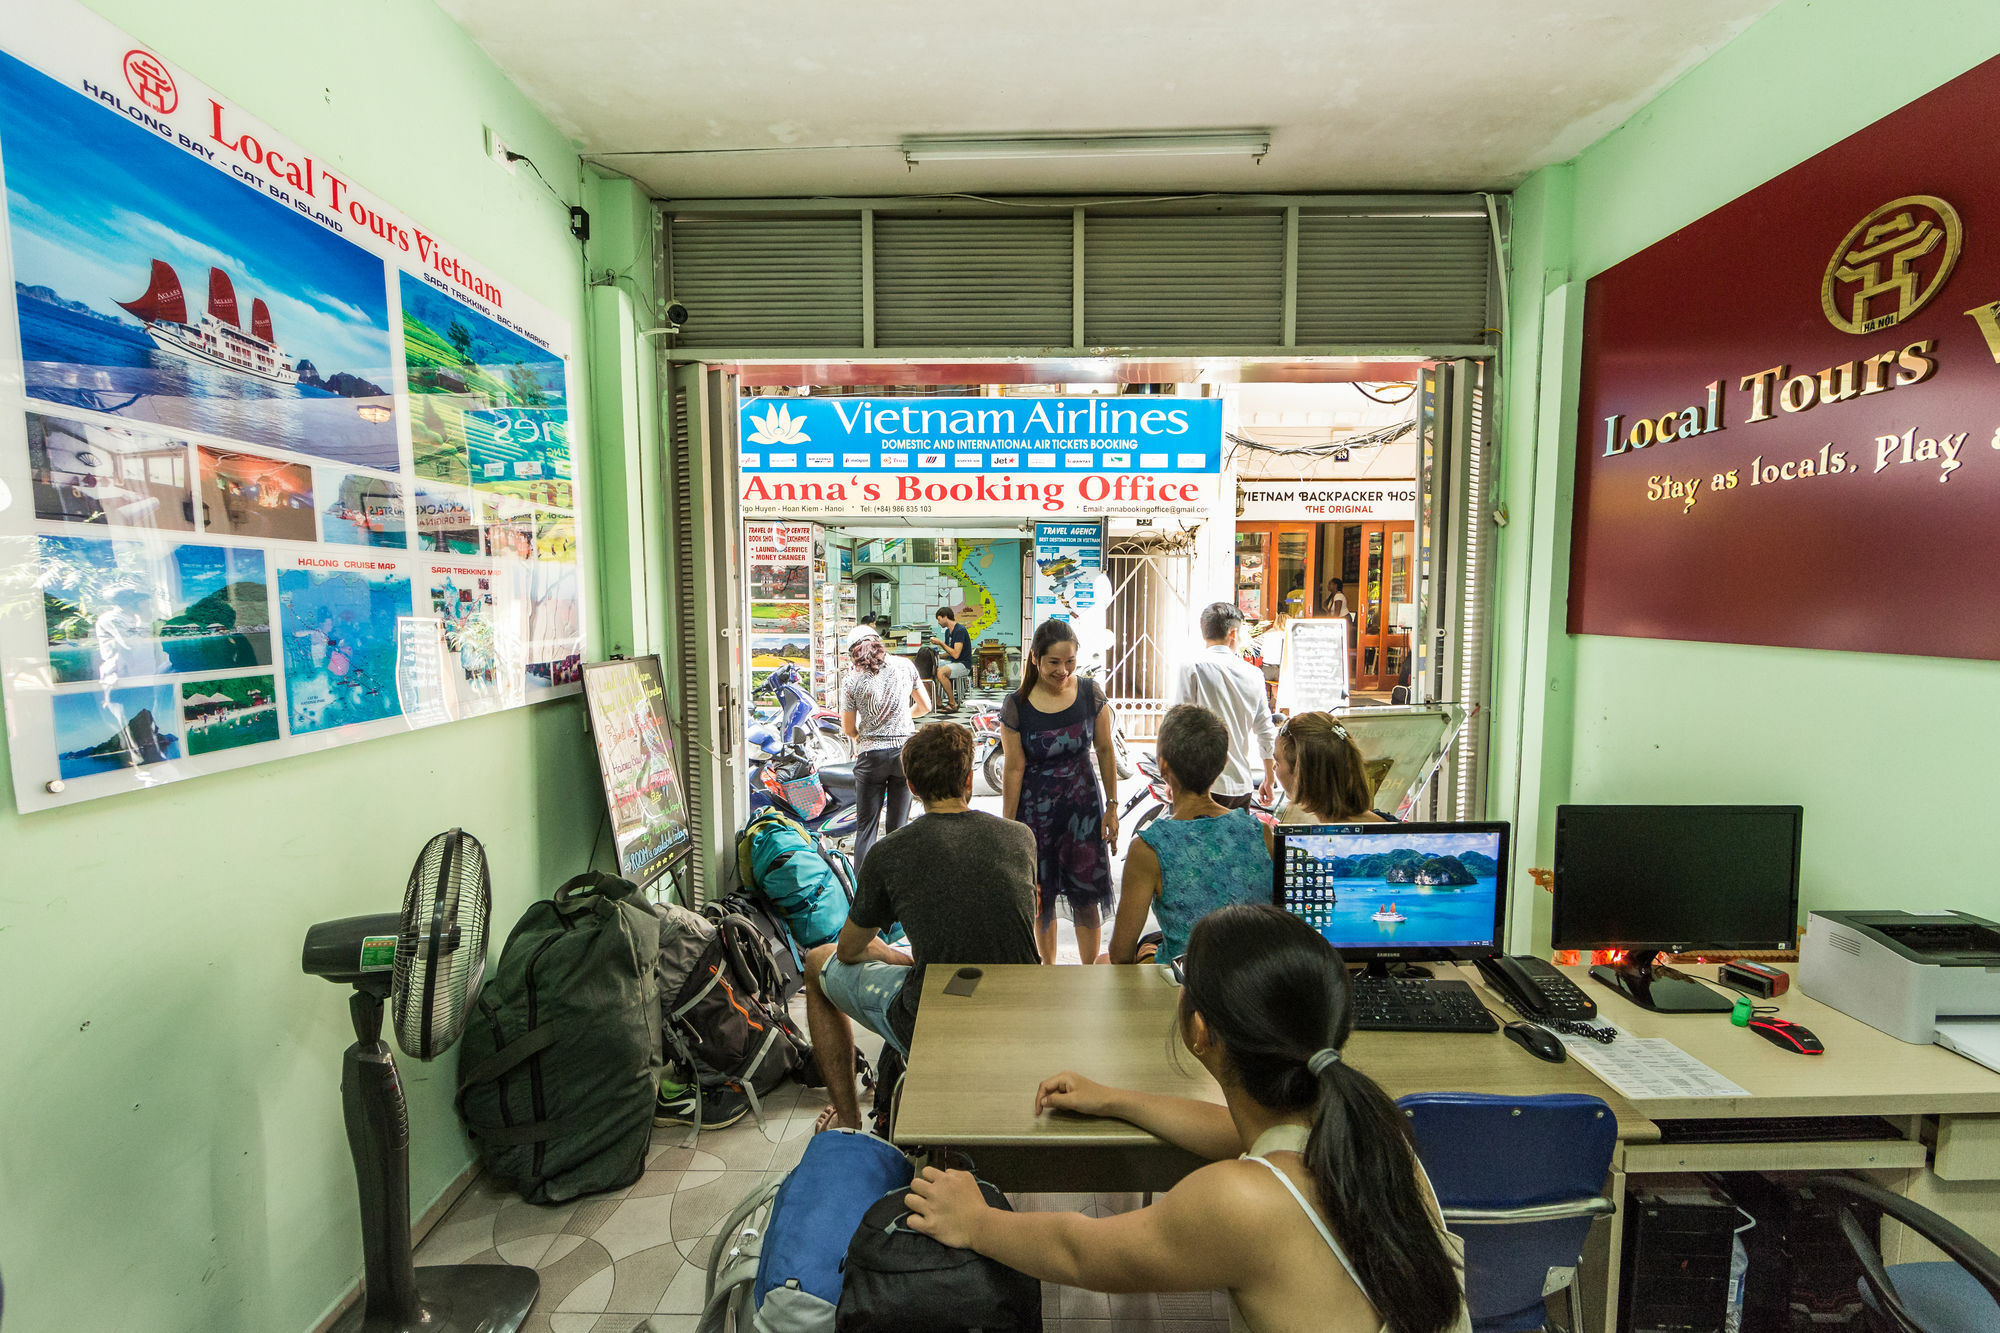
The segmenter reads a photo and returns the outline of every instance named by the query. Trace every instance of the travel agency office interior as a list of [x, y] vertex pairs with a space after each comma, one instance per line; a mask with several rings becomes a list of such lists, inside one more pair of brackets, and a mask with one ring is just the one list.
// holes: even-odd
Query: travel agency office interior
[[[1273, 9], [1264, 47], [1235, 15], [1189, 6], [1179, 31], [1217, 24], [1217, 41], [1150, 45], [1143, 78], [1108, 84], [1096, 42], [1045, 43], [1082, 22], [1127, 45], [1167, 26], [1156, 3], [994, 28], [901, 12], [883, 30], [923, 31], [947, 78], [897, 71], [911, 102], [834, 110], [855, 69], [883, 66], [868, 13], [774, 23], [758, 10], [692, 11], [640, 42], [623, 7], [351, 1], [304, 39], [290, 15], [229, 0], [14, 5], [0, 31], [0, 143], [15, 299], [0, 318], [0, 396], [15, 404], [5, 449], [7, 743], [0, 943], [12, 1038], [0, 1053], [0, 1264], [6, 1329], [312, 1330], [351, 1299], [361, 1264], [352, 1164], [335, 1091], [350, 1025], [335, 995], [296, 967], [310, 923], [393, 908], [424, 840], [457, 825], [485, 842], [497, 930], [603, 852], [598, 773], [567, 663], [659, 652], [691, 789], [709, 796], [697, 864], [721, 884], [741, 770], [730, 740], [748, 673], [722, 592], [741, 595], [739, 383], [767, 364], [806, 384], [955, 384], [947, 366], [1060, 362], [1028, 383], [1245, 384], [1296, 379], [1418, 385], [1415, 680], [1483, 706], [1484, 732], [1445, 812], [1511, 820], [1519, 874], [1548, 861], [1561, 802], [1787, 802], [1806, 808], [1801, 909], [1947, 906], [2000, 915], [1987, 789], [1999, 719], [1994, 569], [1977, 558], [1996, 515], [1993, 183], [1977, 128], [1995, 119], [2000, 10], [1965, 0], [1891, 16], [1861, 0], [1706, 0], [1691, 10], [1607, 1], [1587, 23], [1470, 5], [1402, 20]], [[132, 543], [163, 530], [202, 594], [275, 576], [274, 607], [211, 636], [189, 603], [159, 613], [249, 661], [108, 680], [55, 680], [41, 564], [99, 554], [90, 509], [30, 508], [94, 466], [28, 447], [67, 434], [141, 459], [167, 429], [190, 464], [143, 480], [174, 493], [233, 454], [310, 473], [317, 539], [207, 534], [197, 505], [128, 510]], [[92, 347], [133, 348], [153, 259], [226, 311], [201, 269], [235, 270], [251, 334], [316, 367], [296, 401], [333, 405], [340, 453], [286, 422], [129, 412], [131, 359], [91, 362]], [[411, 603], [514, 598], [540, 647], [501, 693], [477, 657], [455, 659], [461, 691], [411, 718], [355, 680], [348, 641], [284, 617], [324, 606], [331, 573], [373, 592], [364, 630]], [[900, 136], [1269, 123], [1267, 153], [1162, 156], [1142, 137], [1104, 157], [938, 160]], [[450, 1057], [405, 1062], [413, 1212], [435, 1220], [471, 1179]], [[1198, 599], [1238, 592], [1235, 538], [1257, 524], [1350, 520], [1244, 513], [1218, 483]], [[286, 281], [300, 264], [333, 283], [357, 265], [243, 202], [253, 193], [375, 259], [395, 302]], [[348, 476], [404, 488], [405, 510], [367, 516], [406, 545], [340, 543]], [[468, 366], [541, 367], [481, 378], [480, 473], [448, 471]], [[534, 1326], [586, 1327], [630, 1291], [593, 1273]], [[270, 739], [255, 679], [381, 716], [283, 712]], [[55, 719], [60, 698], [98, 699], [127, 765]], [[493, 455], [501, 430], [543, 439], [559, 385], [571, 454]], [[1940, 237], [1863, 297], [1868, 229], [1871, 244]], [[1548, 947], [1548, 896], [1519, 894], [1509, 946]], [[1989, 1183], [1933, 1186], [1992, 1244]], [[251, 189], [170, 210], [156, 187], [205, 191], [192, 166]], [[1314, 533], [1306, 588], [1346, 562], [1347, 535]], [[540, 1254], [597, 1255], [605, 1242], [527, 1232]], [[1085, 100], [1020, 97], [1026, 66]], [[232, 744], [171, 754], [220, 715]], [[745, 69], [786, 69], [746, 99], [726, 84]], [[1238, 412], [1234, 434], [1283, 440], [1282, 425]], [[164, 660], [211, 650], [156, 630]], [[34, 145], [91, 155], [68, 177]], [[1880, 755], [1916, 785], [1886, 798]], [[1451, 68], [1419, 106], [1407, 80]], [[304, 250], [242, 252], [281, 230]], [[367, 452], [381, 410], [395, 444]], [[494, 553], [523, 538], [525, 571]], [[1004, 109], [965, 99], [1004, 85]]]

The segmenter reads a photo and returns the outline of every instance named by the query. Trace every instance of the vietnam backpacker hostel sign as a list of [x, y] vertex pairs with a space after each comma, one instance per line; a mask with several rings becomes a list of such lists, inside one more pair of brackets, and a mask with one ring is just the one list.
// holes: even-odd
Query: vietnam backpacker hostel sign
[[1985, 127], [2000, 121], [2000, 60], [1990, 60], [1592, 279], [1586, 289], [1569, 630], [1585, 633], [2000, 660], [2000, 563], [1991, 559], [2000, 522], [2000, 187]]
[[760, 516], [1067, 517], [1207, 513], [1215, 504], [1221, 461], [1221, 399], [1125, 396], [1076, 398], [745, 398], [740, 405], [740, 500], [743, 513]]
[[1302, 521], [1370, 521], [1413, 522], [1416, 515], [1417, 490], [1415, 480], [1365, 481], [1328, 480], [1272, 481], [1258, 479], [1238, 481], [1238, 522]]

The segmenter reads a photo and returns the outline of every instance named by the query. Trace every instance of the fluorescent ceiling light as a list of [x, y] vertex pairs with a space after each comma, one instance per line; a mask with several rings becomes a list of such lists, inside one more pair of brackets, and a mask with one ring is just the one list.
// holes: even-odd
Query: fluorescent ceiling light
[[1248, 155], [1260, 160], [1270, 149], [1270, 131], [1196, 131], [1113, 135], [933, 136], [906, 136], [900, 146], [907, 163], [985, 160], [1108, 157], [1158, 155]]

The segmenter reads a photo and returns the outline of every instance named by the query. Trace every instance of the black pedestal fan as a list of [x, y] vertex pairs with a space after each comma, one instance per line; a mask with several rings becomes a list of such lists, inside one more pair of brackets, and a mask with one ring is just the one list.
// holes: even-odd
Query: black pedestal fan
[[392, 1053], [381, 1037], [384, 1001], [389, 1003], [397, 1043], [406, 1054], [429, 1062], [456, 1043], [481, 986], [486, 959], [490, 888], [483, 850], [475, 838], [456, 829], [430, 839], [413, 869], [401, 911], [325, 922], [309, 928], [302, 958], [306, 973], [355, 988], [349, 1002], [357, 1041], [346, 1050], [342, 1079], [343, 1108], [358, 1185], [365, 1265], [363, 1297], [335, 1328], [335, 1333], [517, 1333], [539, 1292], [539, 1276], [530, 1268], [496, 1265], [413, 1266], [410, 1223], [407, 1109]]

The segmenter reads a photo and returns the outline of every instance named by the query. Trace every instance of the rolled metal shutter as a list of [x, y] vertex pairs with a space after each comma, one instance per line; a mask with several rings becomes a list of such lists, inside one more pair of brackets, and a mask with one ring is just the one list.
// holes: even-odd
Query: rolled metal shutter
[[1073, 224], [1069, 214], [1008, 218], [890, 217], [877, 214], [874, 220], [875, 344], [878, 348], [940, 346], [1069, 346], [1072, 334], [1073, 266]]
[[1488, 327], [1487, 298], [1492, 242], [1484, 216], [1365, 216], [1301, 212], [1298, 230], [1296, 340], [1301, 345], [1375, 343], [1390, 345], [1471, 344], [1485, 341]]
[[1090, 217], [1085, 241], [1085, 343], [1091, 346], [1150, 345], [1274, 346], [1282, 340], [1285, 274], [1284, 214], [1275, 212], [1188, 216]]
[[671, 231], [671, 296], [686, 305], [691, 316], [678, 337], [678, 346], [691, 348], [808, 347], [853, 348], [861, 346], [863, 324], [862, 223], [858, 215], [829, 218], [674, 218]]

